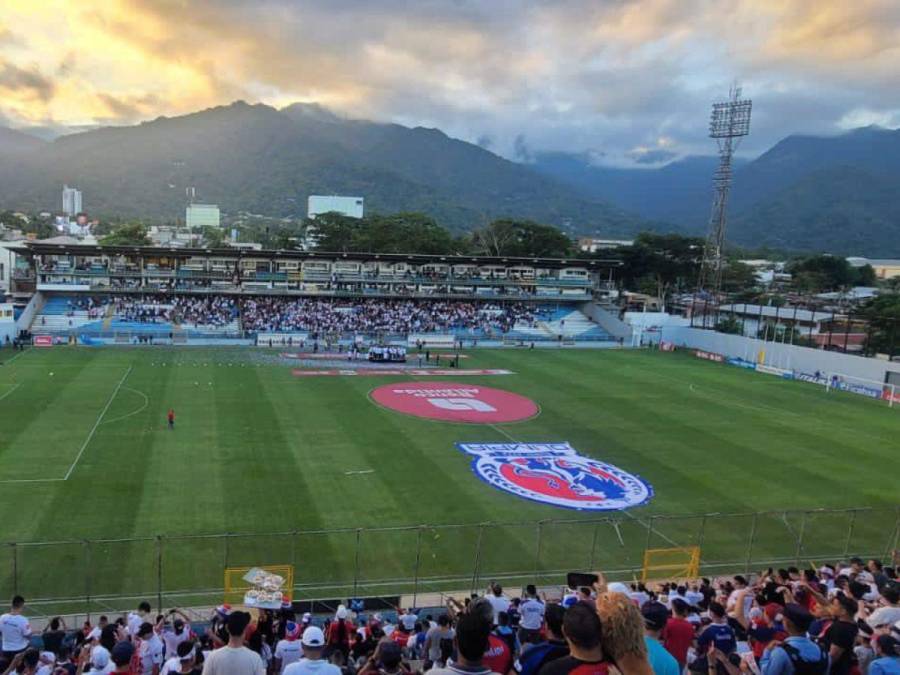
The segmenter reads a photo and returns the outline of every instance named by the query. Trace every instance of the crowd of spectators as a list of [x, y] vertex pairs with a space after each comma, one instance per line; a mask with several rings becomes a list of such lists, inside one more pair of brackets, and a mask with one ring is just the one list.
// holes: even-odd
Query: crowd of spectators
[[227, 296], [177, 296], [162, 298], [155, 296], [126, 296], [115, 299], [115, 314], [118, 319], [141, 323], [169, 323], [219, 327], [227, 325], [235, 320], [238, 314], [237, 303]]
[[428, 301], [360, 299], [354, 300], [265, 297], [256, 297], [241, 300], [241, 314], [244, 330], [277, 332], [306, 331], [322, 333], [348, 333], [353, 332], [401, 334], [450, 331], [456, 329], [475, 329], [487, 333], [501, 334], [507, 332], [518, 322], [534, 323], [533, 310], [520, 303], [501, 305], [460, 301]]
[[655, 585], [607, 583], [600, 574], [594, 586], [568, 589], [553, 601], [529, 585], [519, 597], [508, 597], [498, 584], [461, 602], [451, 598], [442, 611], [398, 610], [396, 617], [352, 612], [342, 604], [329, 618], [298, 616], [289, 602], [279, 611], [260, 610], [255, 617], [224, 605], [217, 607], [206, 629], [194, 631], [185, 613], [175, 610], [153, 616], [149, 603], [141, 603], [137, 611], [110, 621], [105, 616], [70, 633], [58, 617], [42, 632], [42, 649], [34, 648], [22, 597], [14, 597], [11, 610], [0, 618], [5, 675], [79, 675], [84, 672], [159, 675], [195, 673], [211, 675], [408, 675], [414, 671], [445, 675], [661, 675], [897, 675], [900, 671], [900, 587], [893, 568], [852, 558], [849, 563], [804, 570], [766, 570], [751, 582], [742, 576]]

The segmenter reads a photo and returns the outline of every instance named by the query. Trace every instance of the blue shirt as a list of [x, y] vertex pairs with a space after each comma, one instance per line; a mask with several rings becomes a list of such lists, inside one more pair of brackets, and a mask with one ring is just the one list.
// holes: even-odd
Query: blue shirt
[[680, 675], [681, 669], [677, 661], [665, 648], [659, 641], [651, 637], [645, 635], [644, 640], [648, 650], [648, 658], [653, 671], [655, 675]]
[[[776, 647], [772, 649], [764, 651], [760, 661], [760, 668], [762, 675], [794, 675], [794, 666], [787, 652], [782, 647]], [[823, 652], [821, 648], [808, 638], [799, 636], [790, 636], [783, 641], [797, 650], [801, 659], [805, 661], [818, 662], [821, 658]]]
[[869, 664], [868, 675], [900, 675], [900, 657], [889, 657], [885, 656], [874, 660]]
[[710, 643], [714, 643], [715, 647], [727, 655], [733, 653], [736, 649], [736, 638], [733, 630], [728, 624], [710, 624], [698, 637], [698, 652], [704, 655], [707, 651]]

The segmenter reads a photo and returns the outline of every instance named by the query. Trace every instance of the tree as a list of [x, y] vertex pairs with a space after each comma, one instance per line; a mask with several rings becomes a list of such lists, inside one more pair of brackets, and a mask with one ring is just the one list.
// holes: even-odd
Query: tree
[[223, 246], [224, 238], [224, 234], [222, 228], [207, 225], [202, 228], [202, 236], [206, 246], [210, 248], [219, 248]]
[[[635, 239], [633, 245], [621, 250], [623, 265], [622, 282], [627, 289], [655, 289], [653, 293], [664, 304], [669, 294], [674, 291], [682, 291], [693, 286], [696, 281], [702, 259], [704, 241], [699, 238], [670, 234], [641, 233]], [[652, 279], [652, 287], [648, 281]]]
[[885, 293], [869, 301], [863, 309], [863, 313], [869, 322], [868, 337], [866, 348], [868, 353], [885, 353], [892, 356], [900, 351], [900, 293]]
[[717, 332], [740, 335], [743, 329], [742, 322], [735, 317], [730, 315], [721, 318], [716, 327]]
[[317, 247], [323, 251], [344, 252], [357, 251], [353, 244], [358, 232], [363, 226], [363, 220], [346, 216], [336, 212], [330, 212], [318, 215], [315, 219], [307, 219], [306, 223], [307, 231], [311, 229], [315, 230], [318, 240]]
[[110, 246], [146, 246], [152, 244], [147, 234], [147, 229], [145, 225], [138, 222], [121, 225], [114, 229], [111, 233], [100, 239], [100, 244]]
[[474, 231], [471, 238], [473, 250], [484, 255], [495, 256], [534, 257], [566, 257], [571, 255], [573, 249], [571, 240], [561, 231], [555, 227], [530, 221], [521, 221], [509, 219], [500, 219]]
[[745, 292], [757, 287], [758, 283], [754, 269], [747, 265], [738, 261], [729, 261], [723, 270], [722, 287], [723, 291], [731, 293]]
[[858, 270], [852, 267], [845, 258], [825, 254], [807, 257], [795, 261], [788, 266], [788, 270], [794, 277], [794, 286], [803, 292], [813, 292], [832, 291], [857, 285], [858, 281], [862, 278]]

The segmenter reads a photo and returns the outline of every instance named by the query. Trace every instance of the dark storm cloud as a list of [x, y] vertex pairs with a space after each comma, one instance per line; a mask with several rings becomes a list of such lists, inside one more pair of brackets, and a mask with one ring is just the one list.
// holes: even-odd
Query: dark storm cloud
[[55, 87], [54, 83], [35, 68], [25, 69], [8, 62], [0, 62], [0, 89], [5, 89], [9, 92], [35, 98], [45, 102], [53, 97]]

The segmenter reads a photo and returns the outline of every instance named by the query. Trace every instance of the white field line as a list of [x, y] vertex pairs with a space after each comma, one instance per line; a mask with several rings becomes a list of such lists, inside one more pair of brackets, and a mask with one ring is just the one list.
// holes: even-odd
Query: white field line
[[129, 366], [127, 370], [113, 391], [105, 406], [98, 417], [74, 460], [62, 480], [68, 480], [93, 437], [102, 420], [128, 376], [132, 370], [133, 366]]
[[0, 402], [11, 394], [20, 386], [21, 386], [21, 383], [17, 383], [13, 385], [12, 385], [11, 389], [10, 389], [2, 395], [0, 395]]
[[63, 478], [17, 479], [10, 479], [0, 480], [0, 484], [29, 483], [62, 482], [68, 480], [74, 469], [94, 435], [97, 429], [115, 397], [134, 366], [129, 366], [128, 369], [113, 391], [105, 406], [99, 415], [77, 455]]
[[5, 362], [6, 366], [10, 364], [17, 359], [24, 355], [30, 351], [30, 349], [28, 350], [22, 351], [11, 358]]
[[120, 421], [137, 414], [141, 412], [149, 406], [149, 398], [144, 392], [130, 387], [124, 387], [124, 389], [138, 394], [143, 397], [144, 401], [143, 405], [139, 408], [133, 411], [112, 419], [104, 421], [103, 424], [109, 424]]

